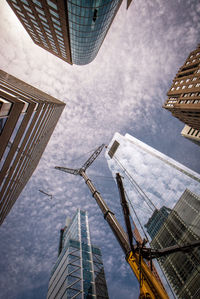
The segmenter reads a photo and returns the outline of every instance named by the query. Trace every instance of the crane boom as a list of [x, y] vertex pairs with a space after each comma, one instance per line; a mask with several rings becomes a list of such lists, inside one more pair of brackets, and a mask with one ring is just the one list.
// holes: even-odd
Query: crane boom
[[[126, 256], [127, 261], [134, 273], [140, 283], [140, 299], [170, 299], [160, 283], [155, 277], [143, 259], [143, 257], [146, 259], [151, 259], [151, 254], [154, 254], [154, 258], [159, 256], [159, 250], [154, 251], [150, 248], [143, 247], [143, 244], [138, 244], [137, 246], [133, 246], [132, 241], [130, 219], [128, 222], [129, 212], [128, 207], [126, 203], [122, 182], [120, 189], [121, 200], [124, 212], [128, 235], [126, 234], [114, 215], [114, 213], [110, 211], [107, 205], [95, 187], [92, 182], [88, 177], [85, 172], [87, 168], [91, 165], [98, 156], [104, 147], [103, 143], [90, 157], [83, 165], [81, 168], [75, 169], [68, 168], [62, 167], [54, 167], [57, 169], [74, 175], [78, 175], [82, 176], [85, 182], [96, 201], [104, 216], [104, 218], [107, 222], [112, 230]], [[163, 249], [161, 250], [160, 255], [162, 255], [181, 250], [181, 248], [179, 245], [179, 249], [174, 247], [172, 251], [171, 248], [167, 248], [167, 252], [165, 254]], [[199, 246], [199, 242], [189, 247]], [[188, 245], [182, 250], [188, 250], [189, 246]]]
[[130, 248], [130, 246], [127, 235], [121, 226], [118, 222], [113, 213], [111, 212], [98, 191], [96, 189], [92, 182], [88, 177], [84, 171], [81, 171], [80, 175], [82, 176], [90, 191], [95, 199], [101, 210], [104, 215], [105, 220], [107, 221], [119, 243], [124, 252], [126, 256], [126, 260], [135, 274], [138, 280], [140, 279], [140, 272], [139, 270], [141, 266], [142, 281], [141, 292], [140, 296], [151, 296], [148, 298], [155, 299], [169, 299], [168, 295], [160, 284], [154, 276], [146, 264], [143, 260], [143, 258], [139, 259], [139, 254], [134, 252]]

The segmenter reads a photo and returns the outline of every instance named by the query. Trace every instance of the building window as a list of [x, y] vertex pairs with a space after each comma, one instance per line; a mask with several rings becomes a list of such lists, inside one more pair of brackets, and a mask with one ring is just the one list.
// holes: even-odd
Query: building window
[[55, 12], [53, 10], [49, 9], [50, 13], [59, 19], [59, 15]]
[[178, 83], [178, 81], [176, 81], [175, 84], [176, 86]]
[[35, 18], [32, 14], [28, 13], [27, 14], [28, 16], [35, 20]]
[[192, 88], [193, 86], [191, 83], [188, 87], [188, 88]]
[[16, 12], [23, 17], [25, 17], [24, 14], [19, 11]]
[[186, 79], [186, 83], [190, 81], [190, 79]]
[[21, 8], [17, 5], [13, 4], [13, 5], [17, 10], [21, 11]]
[[191, 97], [196, 96], [196, 93], [191, 93], [190, 95]]
[[197, 77], [195, 77], [191, 80], [194, 81], [198, 80], [197, 79]]
[[200, 87], [200, 83], [198, 83], [197, 82], [196, 87]]
[[57, 5], [50, 0], [47, 0], [48, 5], [55, 9], [56, 11], [57, 9]]
[[47, 19], [44, 17], [40, 15], [38, 15], [40, 19], [44, 21], [45, 22], [47, 22]]
[[28, 7], [25, 5], [22, 6], [26, 9], [25, 10], [30, 12], [31, 14], [32, 12], [32, 10]]
[[181, 80], [180, 83], [181, 84], [185, 81], [183, 80]]
[[183, 87], [182, 85], [182, 89], [185, 89], [186, 88], [185, 84]]
[[56, 24], [60, 26], [60, 22], [56, 19], [53, 17], [51, 17], [52, 21], [56, 23]]
[[21, 0], [21, 2], [22, 2], [28, 6], [29, 6], [28, 1], [24, 0]]
[[[49, 28], [49, 25], [46, 23], [42, 21], [41, 22], [45, 27]], [[44, 28], [45, 30], [47, 29], [45, 28]]]
[[32, 0], [35, 4], [41, 7], [42, 7], [41, 3], [37, 0]]
[[195, 104], [199, 103], [199, 100], [195, 100], [194, 103]]
[[57, 30], [61, 31], [61, 28], [55, 24], [53, 23], [54, 28], [59, 29]]
[[61, 32], [56, 30], [55, 28], [56, 35], [57, 34], [61, 36], [63, 36]]
[[44, 12], [44, 11], [37, 7], [35, 7], [36, 11], [41, 14], [44, 15], [45, 15]]
[[176, 89], [177, 90], [179, 90], [180, 89], [179, 85]]
[[[32, 20], [31, 20], [33, 24], [38, 25], [36, 21]], [[39, 27], [38, 26], [38, 28], [39, 28]]]
[[171, 88], [172, 92], [175, 88], [173, 88], [175, 87]]

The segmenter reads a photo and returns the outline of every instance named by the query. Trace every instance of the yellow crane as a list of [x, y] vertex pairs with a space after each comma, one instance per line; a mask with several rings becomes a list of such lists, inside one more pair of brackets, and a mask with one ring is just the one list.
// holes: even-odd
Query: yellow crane
[[130, 221], [129, 216], [129, 211], [124, 192], [121, 177], [118, 173], [116, 177], [120, 194], [125, 220], [127, 230], [127, 234], [117, 220], [113, 212], [110, 210], [100, 194], [97, 190], [92, 182], [86, 174], [86, 170], [93, 162], [98, 156], [104, 147], [106, 145], [102, 144], [90, 157], [84, 164], [80, 169], [74, 169], [56, 166], [55, 168], [62, 171], [75, 175], [79, 175], [82, 176], [92, 195], [96, 201], [103, 214], [105, 219], [109, 225], [120, 245], [125, 254], [126, 260], [128, 264], [129, 264], [140, 284], [140, 299], [169, 299], [168, 295], [161, 284], [153, 274], [148, 266], [144, 260], [148, 260], [178, 251], [183, 250], [190, 250], [190, 248], [195, 247], [200, 245], [200, 241], [193, 242], [193, 244], [188, 244], [181, 247], [176, 245], [169, 248], [154, 250], [150, 248], [146, 248], [144, 243], [137, 242], [137, 245], [133, 245], [132, 240], [132, 233]]

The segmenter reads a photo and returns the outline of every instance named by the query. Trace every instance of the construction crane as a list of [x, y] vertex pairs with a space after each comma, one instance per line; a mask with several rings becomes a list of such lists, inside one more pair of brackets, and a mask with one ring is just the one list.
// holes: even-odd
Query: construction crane
[[150, 248], [145, 248], [145, 242], [139, 243], [138, 241], [136, 245], [133, 245], [132, 238], [133, 240], [131, 225], [129, 217], [129, 209], [125, 197], [121, 176], [118, 173], [116, 178], [120, 194], [124, 215], [126, 226], [127, 234], [117, 220], [113, 212], [109, 208], [98, 191], [95, 187], [91, 180], [86, 174], [86, 169], [91, 165], [101, 152], [105, 145], [103, 144], [95, 150], [95, 151], [83, 165], [81, 168], [75, 169], [60, 167], [56, 166], [55, 169], [75, 175], [79, 175], [82, 176], [92, 195], [95, 199], [104, 216], [105, 221], [106, 220], [114, 234], [126, 256], [126, 260], [130, 266], [134, 273], [140, 284], [140, 299], [169, 299], [169, 297], [158, 280], [153, 274], [147, 265], [144, 259], [152, 261], [152, 258], [157, 258], [161, 256], [182, 250], [189, 250], [193, 247], [200, 246], [200, 241], [195, 242], [192, 244], [188, 244], [184, 246], [175, 246], [168, 248], [158, 250], [154, 250]]

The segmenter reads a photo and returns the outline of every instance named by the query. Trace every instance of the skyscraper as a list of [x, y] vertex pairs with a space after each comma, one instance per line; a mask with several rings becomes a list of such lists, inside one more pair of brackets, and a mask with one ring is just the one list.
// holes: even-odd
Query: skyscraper
[[[151, 247], [156, 249], [168, 247], [174, 245], [181, 245], [189, 243], [196, 240], [200, 240], [200, 196], [197, 195], [186, 189], [178, 201], [173, 209], [167, 217], [165, 217], [160, 209], [159, 215], [154, 213], [149, 220], [146, 226], [149, 234], [152, 238]], [[195, 248], [190, 253], [184, 252], [173, 253], [159, 259], [159, 262], [176, 294], [179, 299], [192, 298], [200, 298], [200, 248]], [[154, 228], [151, 224], [157, 222], [158, 229], [156, 235], [154, 232]], [[162, 221], [158, 221], [159, 216]], [[163, 222], [164, 217], [165, 221]]]
[[172, 210], [166, 207], [164, 205], [160, 210], [156, 209], [155, 210], [153, 213], [153, 215], [149, 219], [147, 224], [145, 224], [145, 226], [147, 229], [147, 231], [151, 237], [152, 239], [156, 235], [165, 221], [169, 215], [171, 211]]
[[163, 106], [167, 110], [171, 111], [172, 115], [174, 116], [189, 126], [199, 131], [200, 129], [200, 44], [195, 50], [190, 53], [183, 66], [179, 70], [174, 79], [171, 87], [167, 94], [168, 98]]
[[185, 125], [185, 126], [181, 132], [181, 135], [186, 138], [198, 145], [200, 146], [200, 130], [197, 130], [192, 128], [187, 125]]
[[39, 161], [60, 116], [65, 106], [64, 103], [56, 99], [20, 80], [0, 70], [0, 223], [1, 225], [34, 171]]
[[[84, 0], [80, 1], [74, 0], [28, 0], [6, 0], [30, 36], [34, 43], [67, 62], [71, 64], [84, 65], [90, 63], [96, 56], [103, 42], [115, 16], [123, 0]], [[127, 9], [130, 4], [131, 0], [129, 0], [127, 4]]]
[[75, 298], [79, 299], [90, 298], [109, 298], [107, 289], [101, 253], [101, 251], [97, 246], [91, 245], [87, 212], [78, 209], [76, 213], [72, 219], [67, 218], [66, 225], [61, 231], [58, 258], [53, 268], [49, 282], [49, 285], [47, 297], [48, 299], [61, 298]]
[[143, 226], [148, 220], [156, 208], [159, 209], [163, 206], [171, 208], [173, 207], [177, 199], [184, 191], [187, 186], [193, 193], [199, 191], [200, 175], [188, 168], [167, 156], [128, 134], [123, 136], [116, 132], [113, 138], [108, 146], [106, 154], [108, 165], [114, 177], [118, 171], [124, 177], [123, 181], [126, 192], [131, 214], [142, 236], [144, 236], [144, 234], [140, 227], [140, 225], [135, 217], [135, 210]]

